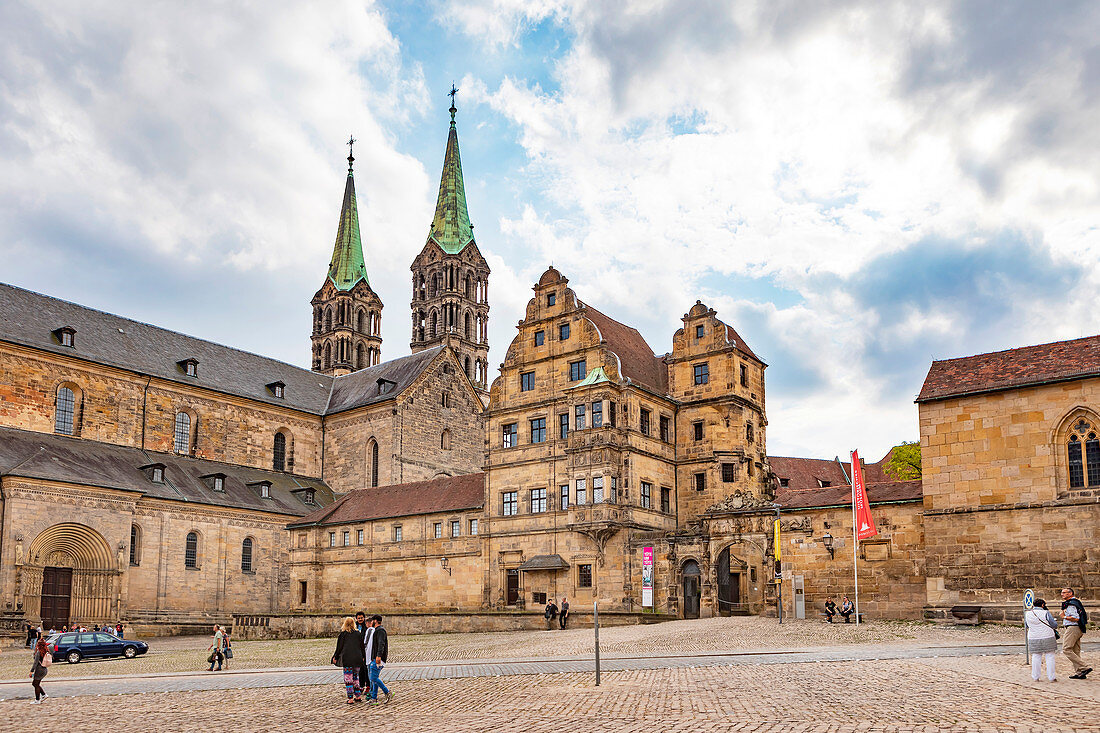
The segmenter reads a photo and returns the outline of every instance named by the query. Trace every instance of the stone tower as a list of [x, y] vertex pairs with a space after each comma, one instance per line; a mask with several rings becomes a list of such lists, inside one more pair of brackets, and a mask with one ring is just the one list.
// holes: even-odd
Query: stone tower
[[366, 271], [359, 226], [352, 165], [355, 159], [349, 150], [347, 179], [334, 249], [325, 281], [313, 298], [312, 369], [325, 374], [342, 375], [380, 363], [381, 349], [381, 320], [382, 302], [370, 286]]
[[466, 203], [457, 132], [452, 88], [451, 120], [436, 208], [427, 242], [412, 264], [412, 324], [411, 351], [415, 353], [445, 342], [453, 347], [467, 374], [478, 390], [486, 391], [488, 371], [488, 310], [487, 288], [490, 270], [475, 241]]

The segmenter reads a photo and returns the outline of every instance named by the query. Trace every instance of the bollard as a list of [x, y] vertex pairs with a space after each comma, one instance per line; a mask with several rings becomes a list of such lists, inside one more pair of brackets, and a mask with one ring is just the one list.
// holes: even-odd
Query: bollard
[[599, 636], [598, 602], [594, 602], [594, 623], [595, 645], [595, 664], [596, 686], [600, 685], [601, 676], [600, 663]]

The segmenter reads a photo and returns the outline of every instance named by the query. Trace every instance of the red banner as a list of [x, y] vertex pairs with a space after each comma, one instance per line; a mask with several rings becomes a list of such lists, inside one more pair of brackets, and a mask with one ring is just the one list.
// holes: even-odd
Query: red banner
[[851, 461], [853, 485], [853, 502], [855, 510], [856, 524], [856, 537], [861, 540], [874, 536], [877, 532], [870, 510], [861, 464], [858, 455], [858, 451], [853, 451], [851, 455]]

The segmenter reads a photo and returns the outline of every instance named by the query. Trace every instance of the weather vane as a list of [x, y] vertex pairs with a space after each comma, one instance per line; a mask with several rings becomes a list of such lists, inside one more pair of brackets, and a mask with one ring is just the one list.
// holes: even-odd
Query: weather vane
[[354, 160], [353, 153], [353, 145], [356, 141], [353, 136], [349, 136], [348, 142], [346, 143], [349, 147], [349, 155], [347, 159], [349, 163], [349, 173], [352, 169], [352, 165]]

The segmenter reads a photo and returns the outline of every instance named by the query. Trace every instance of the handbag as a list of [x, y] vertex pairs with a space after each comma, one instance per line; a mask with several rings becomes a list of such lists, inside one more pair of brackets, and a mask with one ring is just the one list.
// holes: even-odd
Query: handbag
[[43, 657], [40, 663], [42, 667], [47, 668], [52, 665], [53, 661], [52, 653], [47, 652]]
[[232, 659], [234, 655], [233, 656], [233, 651], [231, 647], [226, 647], [224, 654], [227, 659]]

